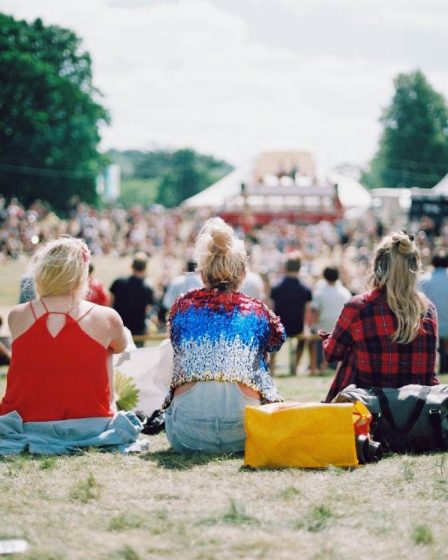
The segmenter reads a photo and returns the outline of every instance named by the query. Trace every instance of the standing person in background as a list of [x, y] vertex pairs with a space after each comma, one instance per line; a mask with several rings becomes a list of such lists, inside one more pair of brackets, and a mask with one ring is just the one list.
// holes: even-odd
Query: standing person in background
[[[339, 270], [335, 267], [326, 267], [323, 271], [323, 276], [324, 282], [315, 290], [311, 304], [311, 333], [314, 334], [321, 330], [328, 332], [332, 331], [345, 304], [351, 297], [351, 293], [339, 281]], [[322, 341], [320, 340], [310, 344], [311, 360], [312, 365], [310, 369], [312, 374], [318, 370], [322, 373], [328, 367], [328, 363], [323, 359]]]
[[[132, 335], [143, 335], [147, 333], [146, 318], [154, 302], [154, 296], [152, 288], [146, 284], [147, 254], [140, 252], [135, 254], [132, 263], [132, 274], [128, 277], [116, 279], [112, 284], [110, 288], [111, 296], [111, 305], [118, 313], [122, 319], [125, 327], [129, 329]], [[143, 346], [143, 343], [139, 342], [136, 346]]]
[[169, 311], [175, 300], [180, 296], [194, 289], [197, 289], [203, 287], [203, 283], [200, 277], [196, 272], [196, 262], [192, 260], [188, 260], [186, 264], [186, 272], [184, 272], [178, 276], [169, 284], [162, 301], [162, 305], [165, 310]]
[[369, 291], [354, 297], [345, 305], [332, 333], [318, 332], [323, 339], [324, 354], [328, 362], [341, 361], [325, 402], [331, 402], [340, 391], [352, 383], [362, 388], [379, 387], [401, 387], [408, 384], [435, 385], [439, 383], [435, 371], [436, 351], [438, 335], [436, 309], [423, 293], [417, 290], [417, 275], [421, 266], [420, 257], [413, 237], [404, 232], [398, 232], [384, 238], [377, 248], [374, 259]]
[[439, 357], [439, 372], [444, 373], [448, 372], [448, 270], [448, 256], [446, 252], [439, 251], [433, 255], [431, 264], [434, 268], [433, 272], [422, 277], [420, 284], [420, 288], [425, 295], [432, 301], [437, 311], [439, 335], [438, 345]]
[[252, 270], [247, 269], [246, 276], [240, 287], [240, 291], [249, 297], [253, 297], [262, 301], [265, 300], [265, 294], [264, 283], [262, 277], [257, 273]]
[[104, 284], [100, 281], [93, 275], [94, 271], [94, 265], [91, 263], [89, 263], [88, 288], [86, 299], [89, 301], [98, 305], [109, 306], [109, 296], [104, 286]]
[[[286, 334], [288, 338], [303, 334], [305, 322], [309, 322], [310, 304], [312, 297], [311, 289], [302, 283], [298, 276], [301, 266], [301, 258], [299, 254], [295, 254], [288, 257], [285, 266], [285, 275], [281, 282], [272, 288], [270, 296], [273, 302], [275, 314], [279, 316], [281, 321], [285, 328]], [[303, 340], [298, 340], [296, 348], [292, 349], [292, 340], [290, 340], [290, 375], [296, 375], [298, 365], [302, 356], [305, 344]], [[270, 364], [271, 372], [275, 372], [275, 354], [272, 354]]]

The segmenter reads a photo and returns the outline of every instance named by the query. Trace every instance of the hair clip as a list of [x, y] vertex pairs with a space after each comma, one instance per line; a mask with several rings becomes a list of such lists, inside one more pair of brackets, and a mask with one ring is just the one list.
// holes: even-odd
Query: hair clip
[[88, 263], [90, 260], [90, 255], [91, 255], [90, 251], [86, 245], [83, 245], [81, 251], [82, 249], [82, 258], [85, 263]]
[[408, 233], [404, 228], [402, 231], [403, 234], [407, 235], [410, 240], [410, 241], [414, 241], [415, 238], [413, 234]]

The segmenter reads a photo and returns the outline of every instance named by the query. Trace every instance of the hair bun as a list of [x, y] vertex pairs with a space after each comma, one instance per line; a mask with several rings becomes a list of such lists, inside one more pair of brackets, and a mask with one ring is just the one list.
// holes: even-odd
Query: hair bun
[[223, 228], [219, 227], [210, 231], [211, 243], [210, 249], [215, 253], [220, 254], [225, 254], [231, 249], [233, 240], [233, 235], [232, 231], [228, 231], [227, 228]]
[[413, 251], [413, 243], [412, 241], [407, 234], [403, 234], [403, 235], [398, 241], [398, 251], [401, 255], [406, 256], [412, 253]]
[[197, 238], [195, 246], [195, 255], [198, 265], [198, 270], [201, 272], [205, 285], [216, 287], [224, 284], [234, 289], [238, 286], [244, 276], [246, 263], [246, 252], [243, 241], [237, 238], [231, 226], [218, 217], [208, 219], [201, 229]]

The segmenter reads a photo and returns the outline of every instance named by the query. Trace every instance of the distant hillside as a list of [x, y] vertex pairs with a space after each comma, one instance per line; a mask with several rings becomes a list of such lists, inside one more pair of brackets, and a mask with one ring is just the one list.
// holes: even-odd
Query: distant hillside
[[226, 162], [207, 155], [200, 154], [190, 148], [173, 151], [163, 150], [148, 151], [128, 150], [124, 151], [110, 150], [107, 154], [112, 161], [120, 165], [122, 176], [122, 192], [119, 200], [126, 208], [136, 204], [148, 205], [154, 203], [162, 204], [167, 207], [176, 207], [185, 199], [201, 191], [232, 171], [232, 166]]

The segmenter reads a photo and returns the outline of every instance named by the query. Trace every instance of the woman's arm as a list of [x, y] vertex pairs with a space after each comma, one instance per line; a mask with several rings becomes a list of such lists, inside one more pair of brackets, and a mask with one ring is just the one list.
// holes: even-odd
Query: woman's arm
[[323, 339], [323, 346], [325, 357], [328, 362], [333, 362], [342, 360], [349, 349], [353, 344], [353, 340], [351, 332], [351, 326], [355, 319], [358, 313], [357, 309], [349, 304], [346, 304], [341, 313], [334, 329], [329, 335], [319, 333]]
[[107, 309], [110, 315], [111, 339], [108, 346], [109, 350], [113, 353], [119, 353], [123, 352], [126, 348], [127, 344], [127, 340], [123, 322], [121, 318], [113, 309]]
[[114, 382], [114, 371], [113, 366], [112, 355], [113, 354], [109, 353], [108, 358], [107, 368], [108, 372], [109, 394], [109, 401], [111, 410], [115, 413], [117, 412], [117, 408], [115, 395]]
[[270, 331], [269, 336], [267, 347], [267, 352], [273, 352], [279, 350], [281, 346], [282, 346], [286, 339], [285, 329], [278, 316], [273, 313], [267, 306], [264, 306], [268, 314], [269, 326]]

